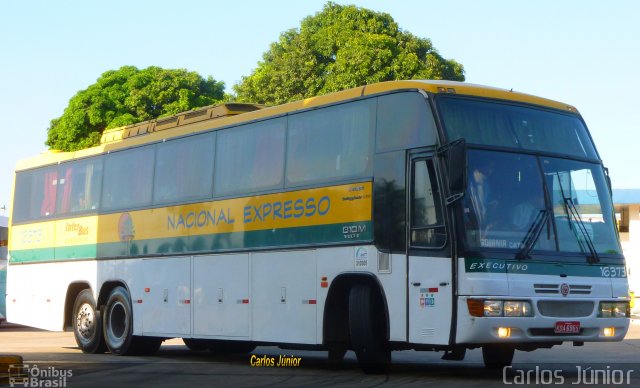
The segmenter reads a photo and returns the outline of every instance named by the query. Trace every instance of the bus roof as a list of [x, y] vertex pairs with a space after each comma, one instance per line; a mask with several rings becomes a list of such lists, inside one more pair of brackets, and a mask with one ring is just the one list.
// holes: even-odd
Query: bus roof
[[229, 103], [206, 107], [172, 116], [148, 121], [123, 127], [106, 130], [102, 135], [101, 144], [97, 146], [72, 152], [64, 152], [49, 150], [35, 157], [17, 162], [17, 171], [44, 165], [105, 153], [170, 138], [184, 136], [190, 134], [280, 115], [365, 96], [403, 90], [422, 90], [426, 92], [437, 94], [443, 93], [474, 96], [533, 104], [577, 113], [577, 109], [570, 105], [559, 102], [514, 91], [454, 81], [430, 80], [411, 80], [407, 81], [389, 81], [359, 87], [271, 107], [252, 104]]

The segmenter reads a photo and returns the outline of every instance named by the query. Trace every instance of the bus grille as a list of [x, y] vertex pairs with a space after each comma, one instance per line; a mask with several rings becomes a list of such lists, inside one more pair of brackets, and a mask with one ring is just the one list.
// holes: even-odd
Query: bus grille
[[590, 301], [538, 301], [537, 306], [541, 315], [549, 317], [564, 318], [573, 318], [590, 316], [593, 312], [594, 308], [594, 302]]
[[[560, 284], [534, 284], [534, 290], [536, 294], [560, 294]], [[590, 295], [592, 286], [588, 285], [569, 285], [569, 295]]]

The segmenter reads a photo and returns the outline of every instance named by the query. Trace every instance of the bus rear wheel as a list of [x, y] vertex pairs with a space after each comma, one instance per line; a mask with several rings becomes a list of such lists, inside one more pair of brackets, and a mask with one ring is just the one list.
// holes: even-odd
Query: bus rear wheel
[[390, 367], [391, 359], [391, 352], [387, 345], [386, 336], [384, 330], [384, 322], [385, 316], [381, 301], [377, 300], [370, 285], [360, 284], [351, 288], [349, 296], [349, 328], [352, 347], [356, 354], [359, 365], [365, 373], [372, 374], [377, 374], [386, 373]]
[[131, 305], [130, 296], [127, 290], [121, 286], [113, 288], [108, 298], [104, 312], [103, 323], [103, 329], [104, 337], [107, 347], [112, 354], [119, 355], [145, 355], [154, 353], [160, 348], [163, 338], [135, 336], [133, 334], [133, 311]]
[[77, 296], [74, 303], [73, 312], [73, 330], [75, 339], [77, 344], [83, 353], [88, 353], [92, 354], [99, 353], [103, 353], [106, 349], [104, 338], [102, 332], [102, 324], [100, 311], [96, 307], [95, 299], [90, 289], [83, 289]]
[[484, 364], [486, 368], [493, 369], [503, 368], [507, 366], [511, 365], [515, 352], [515, 348], [511, 346], [490, 345], [482, 346], [482, 352]]

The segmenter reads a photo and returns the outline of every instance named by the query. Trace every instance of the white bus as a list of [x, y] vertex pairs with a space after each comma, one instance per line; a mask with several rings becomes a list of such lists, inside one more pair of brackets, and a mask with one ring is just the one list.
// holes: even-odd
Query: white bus
[[444, 359], [463, 360], [466, 349], [481, 347], [487, 367], [509, 366], [516, 350], [529, 351], [568, 342], [621, 341], [630, 322], [625, 262], [616, 230], [608, 176], [581, 116], [573, 106], [524, 94], [463, 83], [439, 81], [396, 81], [376, 84], [275, 107], [226, 104], [104, 132], [101, 146], [70, 153], [52, 153], [21, 162], [17, 167], [10, 234], [7, 309], [10, 321], [51, 330], [73, 330], [79, 347], [88, 354], [107, 351], [122, 355], [154, 352], [165, 338], [183, 338], [189, 348], [249, 352], [257, 345], [326, 350], [336, 363], [351, 349], [366, 372], [384, 372], [390, 364], [390, 351], [406, 349], [445, 351]]

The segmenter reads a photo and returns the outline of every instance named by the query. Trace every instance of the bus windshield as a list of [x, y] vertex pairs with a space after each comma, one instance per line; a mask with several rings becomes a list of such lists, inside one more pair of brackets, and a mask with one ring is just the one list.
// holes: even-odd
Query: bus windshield
[[559, 154], [575, 157], [597, 160], [597, 155], [585, 126], [579, 116], [571, 113], [490, 101], [449, 96], [439, 96], [438, 104], [448, 140], [452, 141], [465, 137], [467, 144], [473, 144], [502, 147]]
[[494, 249], [508, 249], [520, 254], [520, 258], [527, 258], [529, 252], [558, 252], [583, 254], [596, 260], [599, 255], [620, 255], [621, 250], [616, 237], [612, 206], [602, 167], [598, 164], [557, 158], [512, 153], [470, 149], [468, 153], [468, 186], [464, 201], [465, 231], [467, 247], [471, 250]]

